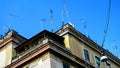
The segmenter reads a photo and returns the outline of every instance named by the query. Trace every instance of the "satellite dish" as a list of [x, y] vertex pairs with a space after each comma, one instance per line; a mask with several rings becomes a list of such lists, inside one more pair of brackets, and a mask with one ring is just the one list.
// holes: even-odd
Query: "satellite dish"
[[108, 60], [108, 58], [103, 52], [102, 55], [100, 59], [102, 62], [107, 62]]

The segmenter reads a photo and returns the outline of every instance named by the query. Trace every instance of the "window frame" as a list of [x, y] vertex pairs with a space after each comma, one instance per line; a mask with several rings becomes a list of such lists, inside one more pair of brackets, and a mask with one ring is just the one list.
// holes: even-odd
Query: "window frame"
[[[100, 64], [101, 62], [99, 57], [97, 56], [94, 57], [95, 63], [96, 68], [99, 68], [100, 68]], [[96, 61], [96, 59], [99, 59], [99, 65]], [[98, 66], [99, 66], [99, 67], [98, 67]]]
[[[83, 49], [84, 59], [86, 61], [90, 62], [90, 60], [89, 53], [87, 49]], [[87, 59], [86, 57], [87, 54]], [[86, 52], [86, 53], [85, 54], [85, 52]]]
[[64, 68], [70, 68], [70, 64], [68, 63], [63, 61], [62, 63], [63, 67]]

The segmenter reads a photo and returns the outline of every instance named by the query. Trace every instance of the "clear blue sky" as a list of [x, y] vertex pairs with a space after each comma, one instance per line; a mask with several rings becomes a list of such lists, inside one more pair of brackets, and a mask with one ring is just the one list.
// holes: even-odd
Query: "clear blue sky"
[[[3, 34], [8, 31], [7, 30], [9, 27], [17, 31], [18, 33], [27, 38], [30, 38], [41, 31], [42, 29], [51, 30], [50, 19], [50, 9], [54, 10], [53, 11], [53, 24], [54, 32], [60, 28], [61, 28], [62, 20], [61, 12], [63, 9], [64, 0], [0, 0], [0, 34]], [[86, 30], [85, 30], [83, 25], [82, 20], [84, 20], [87, 26], [88, 35], [89, 35], [92, 40], [97, 41], [97, 43], [101, 45], [103, 38], [104, 31], [107, 15], [108, 5], [108, 1], [110, 0], [66, 0], [66, 7], [70, 12], [70, 16], [69, 14], [70, 20], [74, 25], [77, 30], [84, 34], [86, 34]], [[116, 55], [120, 57], [120, 46], [119, 48], [120, 42], [120, 26], [119, 28], [120, 22], [120, 0], [112, 0], [111, 11], [111, 15], [109, 27], [107, 37], [105, 43], [104, 48], [106, 48], [110, 51]], [[45, 19], [46, 21], [42, 24], [42, 28], [41, 25], [41, 19]], [[64, 16], [65, 22], [66, 24], [67, 22], [67, 17]]]

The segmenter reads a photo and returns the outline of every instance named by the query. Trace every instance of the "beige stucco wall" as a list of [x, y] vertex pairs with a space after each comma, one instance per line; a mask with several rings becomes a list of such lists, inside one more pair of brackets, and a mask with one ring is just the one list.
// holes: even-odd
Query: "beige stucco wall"
[[[84, 59], [84, 49], [86, 49], [89, 53], [89, 55], [90, 63], [95, 66], [96, 65], [95, 62], [95, 56], [99, 57], [100, 59], [100, 54], [94, 50], [83, 43], [74, 37], [70, 35], [69, 34], [70, 46], [72, 48], [70, 48], [73, 54], [83, 59]], [[101, 63], [101, 66], [99, 67], [104, 68], [105, 67], [105, 63]], [[73, 42], [74, 42], [74, 43], [73, 44]]]
[[0, 51], [0, 57], [1, 55], [0, 60], [0, 68], [4, 68], [6, 66], [11, 63], [12, 57], [12, 44], [8, 44], [7, 46], [6, 44], [6, 48], [1, 50]]
[[[84, 59], [84, 55], [83, 50], [86, 49], [89, 53], [90, 63], [93, 63], [91, 64], [95, 66], [96, 65], [95, 60], [95, 56], [96, 56], [100, 58], [101, 57], [100, 53], [99, 53], [91, 48], [87, 45], [86, 45], [73, 36], [69, 34], [65, 34], [67, 35], [64, 35], [65, 40], [64, 40], [66, 48], [68, 48], [72, 53], [78, 57], [79, 57], [83, 59]], [[118, 65], [113, 62], [109, 60], [109, 64], [110, 63], [112, 68], [120, 68]], [[106, 63], [100, 62], [100, 68], [106, 68]], [[92, 45], [91, 44], [91, 46], [92, 46]]]
[[[78, 40], [72, 36], [68, 34], [64, 36], [65, 40], [64, 38], [65, 45], [71, 52], [78, 57], [83, 58], [83, 53], [82, 48], [83, 50], [83, 45], [80, 41], [79, 43], [79, 40]], [[70, 48], [68, 48], [68, 47], [69, 47]]]
[[[48, 52], [46, 53], [45, 53], [41, 55], [37, 58], [29, 62], [25, 65], [20, 68], [63, 68], [63, 61], [66, 61], [62, 59], [61, 58], [63, 57], [59, 58], [58, 57], [54, 55], [49, 52]], [[70, 68], [76, 68], [74, 66], [70, 65]]]
[[50, 68], [50, 54], [48, 53], [43, 53], [45, 54], [41, 55], [33, 60], [28, 62], [24, 65], [20, 66], [22, 68]]
[[83, 58], [83, 50], [82, 50], [84, 47], [82, 43], [78, 40], [75, 38], [71, 36], [70, 37], [70, 45], [72, 53], [81, 58]]
[[5, 61], [6, 54], [6, 50], [2, 50], [4, 51], [0, 51], [0, 57], [1, 55], [0, 60], [0, 68], [4, 68], [5, 67], [5, 63], [6, 59]]

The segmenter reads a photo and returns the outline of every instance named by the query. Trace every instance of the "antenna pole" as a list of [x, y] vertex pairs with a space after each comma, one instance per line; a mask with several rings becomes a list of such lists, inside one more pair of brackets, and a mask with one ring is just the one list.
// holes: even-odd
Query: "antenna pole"
[[70, 11], [66, 9], [66, 0], [64, 0], [64, 9], [62, 11], [62, 25], [64, 25], [64, 16], [66, 13], [67, 20], [68, 18], [68, 23], [70, 23], [70, 19], [69, 15]]
[[111, 4], [111, 0], [109, 0], [108, 10], [107, 17], [106, 26], [105, 27], [103, 40], [102, 44], [102, 48], [104, 46], [104, 42], [105, 42], [108, 30], [109, 23], [110, 19], [110, 14]]
[[64, 7], [61, 14], [62, 14], [62, 26], [64, 26], [64, 16], [66, 13], [66, 0], [64, 0], [64, 5], [63, 3]]
[[67, 11], [66, 4], [66, 0], [64, 0], [64, 11], [68, 20], [68, 23], [70, 23], [70, 19], [69, 15], [70, 11], [68, 9]]
[[11, 29], [11, 21], [10, 23], [11, 17], [16, 16], [17, 15], [14, 15], [10, 13], [9, 14], [9, 20], [8, 25], [8, 29]]
[[66, 10], [67, 20], [68, 18], [68, 23], [72, 23], [70, 21], [70, 16], [69, 18], [70, 11], [68, 10]]
[[82, 23], [86, 32], [86, 36], [88, 37], [87, 25], [86, 24], [84, 20], [82, 20]]
[[62, 13], [62, 26], [64, 26], [64, 17], [65, 11], [63, 9], [61, 15]]
[[46, 21], [46, 20], [47, 19], [42, 19], [40, 20], [41, 24], [41, 32], [43, 29], [42, 25], [43, 26], [42, 24]]
[[[16, 18], [20, 17], [15, 14], [9, 13], [9, 17], [11, 18], [12, 17], [16, 17]], [[9, 31], [12, 27], [12, 25], [10, 21], [12, 19], [9, 19], [8, 29]], [[11, 27], [11, 28], [10, 29], [10, 27]]]
[[53, 32], [53, 12], [54, 11], [50, 10], [50, 15], [51, 13], [50, 17], [51, 25], [51, 32]]

